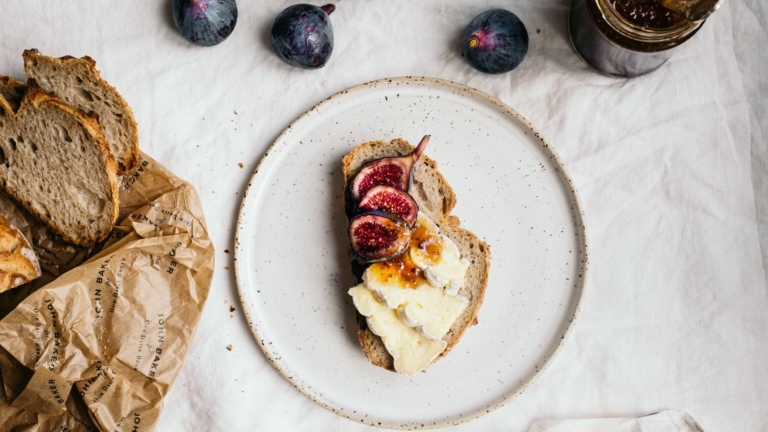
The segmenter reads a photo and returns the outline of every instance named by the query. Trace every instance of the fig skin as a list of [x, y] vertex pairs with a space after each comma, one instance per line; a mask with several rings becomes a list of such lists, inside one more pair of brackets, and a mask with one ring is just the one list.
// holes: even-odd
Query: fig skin
[[292, 66], [304, 69], [315, 69], [322, 68], [330, 59], [333, 49], [334, 42], [332, 25], [329, 16], [336, 8], [332, 3], [322, 7], [306, 4], [296, 4], [285, 9], [276, 17], [271, 32], [271, 44], [276, 55], [286, 63]]
[[360, 170], [355, 176], [350, 184], [350, 195], [355, 202], [359, 202], [364, 194], [373, 187], [383, 185], [393, 187], [408, 192], [412, 183], [413, 171], [415, 164], [418, 160], [425, 150], [431, 135], [425, 135], [416, 148], [411, 154], [401, 157], [391, 157], [374, 160], [362, 166]]
[[477, 16], [469, 23], [465, 30], [462, 41], [462, 54], [475, 69], [488, 74], [499, 74], [508, 72], [516, 68], [523, 60], [527, 52], [529, 44], [529, 37], [524, 24], [514, 13], [503, 9], [491, 9]]
[[235, 0], [172, 0], [172, 9], [174, 22], [183, 37], [194, 44], [202, 46], [212, 46], [220, 43], [227, 39], [234, 29], [237, 21], [238, 13]]
[[413, 228], [417, 220], [419, 208], [415, 200], [405, 191], [390, 186], [380, 185], [368, 190], [361, 198], [357, 208], [357, 212], [384, 211], [400, 218], [407, 223], [409, 228]]
[[353, 256], [358, 261], [364, 263], [370, 263], [388, 260], [401, 254], [406, 250], [410, 244], [411, 231], [406, 222], [394, 215], [381, 211], [372, 211], [357, 215], [350, 221], [348, 233]]

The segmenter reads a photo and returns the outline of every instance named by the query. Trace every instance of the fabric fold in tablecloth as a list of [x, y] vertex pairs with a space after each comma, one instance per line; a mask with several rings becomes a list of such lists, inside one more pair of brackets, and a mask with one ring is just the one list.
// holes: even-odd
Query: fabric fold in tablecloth
[[532, 426], [528, 432], [704, 432], [700, 425], [685, 411], [668, 410], [636, 418], [620, 418], [586, 419], [541, 422]]

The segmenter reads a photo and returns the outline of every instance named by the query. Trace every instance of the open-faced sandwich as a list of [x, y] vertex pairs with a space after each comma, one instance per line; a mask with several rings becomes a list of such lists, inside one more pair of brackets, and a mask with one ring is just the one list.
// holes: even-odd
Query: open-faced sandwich
[[477, 323], [477, 315], [487, 287], [490, 253], [489, 246], [470, 232], [459, 227], [460, 220], [449, 214], [456, 203], [456, 196], [433, 160], [423, 154], [430, 137], [426, 135], [415, 149], [404, 140], [366, 142], [353, 149], [343, 160], [346, 211], [349, 218], [349, 235], [353, 272], [359, 284], [348, 291], [357, 311], [358, 337], [364, 352], [374, 365], [412, 376], [447, 354], [458, 342], [468, 327]]

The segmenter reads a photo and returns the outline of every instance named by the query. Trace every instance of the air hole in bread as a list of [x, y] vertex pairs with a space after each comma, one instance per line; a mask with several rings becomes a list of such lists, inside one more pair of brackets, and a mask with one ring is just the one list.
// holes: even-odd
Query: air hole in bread
[[22, 136], [18, 136], [17, 139], [18, 142], [23, 144], [24, 142], [24, 140]]
[[78, 88], [76, 91], [77, 97], [86, 102], [93, 102], [94, 98], [93, 94], [86, 90], [82, 88]]
[[11, 148], [11, 150], [15, 151], [17, 149], [17, 145], [16, 141], [12, 138], [8, 138], [10, 139], [8, 141]]
[[69, 192], [70, 196], [74, 196], [81, 207], [87, 209], [88, 212], [92, 214], [101, 214], [106, 206], [106, 201], [98, 195], [89, 190], [81, 185], [67, 185], [67, 192]]
[[124, 116], [120, 113], [114, 112], [112, 113], [116, 116], [114, 117], [121, 118]]
[[[5, 111], [3, 107], [0, 107], [0, 116], [5, 116]], [[2, 123], [0, 121], [0, 127], [2, 127]]]
[[67, 142], [72, 142], [72, 139], [67, 129], [62, 125], [58, 125], [57, 127], [60, 138]]
[[416, 193], [419, 199], [418, 201], [426, 206], [430, 211], [435, 211], [430, 205], [431, 203], [426, 192], [422, 183], [417, 181], [413, 183]]
[[86, 150], [85, 146], [83, 145], [81, 145], [80, 148], [81, 152], [85, 152]]
[[[0, 146], [0, 164], [4, 164], [7, 167], [9, 167], [9, 165], [4, 152], [2, 148]], [[4, 183], [5, 186], [5, 180], [3, 183]]]
[[76, 81], [81, 84], [83, 83], [83, 81], [81, 77], [76, 77]]
[[446, 196], [443, 199], [443, 210], [442, 208], [443, 213], [448, 213], [450, 210], [450, 204]]
[[37, 145], [33, 142], [32, 143], [31, 141], [30, 146], [33, 152], [37, 152], [38, 150], [38, 149]]

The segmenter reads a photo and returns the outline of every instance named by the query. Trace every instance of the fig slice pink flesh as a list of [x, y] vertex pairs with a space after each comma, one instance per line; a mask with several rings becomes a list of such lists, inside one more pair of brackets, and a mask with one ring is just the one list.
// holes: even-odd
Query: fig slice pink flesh
[[373, 187], [382, 185], [396, 188], [407, 192], [411, 184], [413, 169], [415, 164], [423, 153], [430, 139], [430, 135], [425, 135], [420, 142], [414, 151], [408, 155], [400, 157], [390, 157], [378, 159], [365, 164], [351, 182], [350, 187], [350, 195], [357, 203], [365, 193]]
[[358, 259], [365, 262], [372, 262], [383, 261], [394, 257], [404, 252], [410, 243], [410, 230], [403, 221], [394, 216], [383, 212], [375, 211], [356, 216], [350, 221], [349, 230], [350, 244]]
[[394, 215], [402, 219], [407, 223], [409, 227], [413, 227], [417, 219], [419, 207], [413, 198], [406, 192], [391, 186], [379, 185], [368, 190], [361, 198], [357, 210], [360, 212], [367, 212], [377, 210], [384, 211]]

